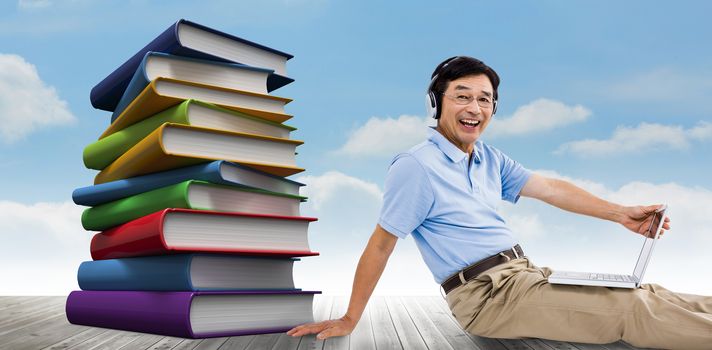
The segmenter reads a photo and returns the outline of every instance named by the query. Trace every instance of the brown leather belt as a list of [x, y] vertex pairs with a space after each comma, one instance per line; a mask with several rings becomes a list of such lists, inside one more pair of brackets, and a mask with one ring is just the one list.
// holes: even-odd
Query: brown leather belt
[[524, 252], [518, 244], [512, 248], [481, 260], [465, 268], [459, 272], [447, 278], [441, 285], [441, 286], [446, 294], [458, 287], [475, 278], [483, 272], [498, 265], [509, 261], [512, 259], [524, 258]]

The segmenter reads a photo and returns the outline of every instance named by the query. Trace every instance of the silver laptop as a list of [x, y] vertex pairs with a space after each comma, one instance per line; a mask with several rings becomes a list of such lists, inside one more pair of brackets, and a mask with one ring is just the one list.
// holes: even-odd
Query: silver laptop
[[663, 205], [656, 213], [646, 234], [643, 246], [632, 275], [625, 275], [597, 273], [562, 271], [554, 271], [548, 278], [549, 283], [556, 284], [599, 286], [626, 288], [638, 288], [640, 285], [647, 266], [650, 260], [656, 242], [661, 230], [663, 224], [667, 206]]

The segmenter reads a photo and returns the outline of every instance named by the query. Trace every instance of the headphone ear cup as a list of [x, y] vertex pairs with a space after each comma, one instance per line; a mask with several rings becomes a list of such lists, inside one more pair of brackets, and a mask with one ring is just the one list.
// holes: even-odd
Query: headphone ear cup
[[426, 100], [426, 115], [432, 118], [437, 119], [437, 108], [438, 108], [437, 104], [437, 100], [433, 92], [429, 91], [427, 95], [425, 96]]

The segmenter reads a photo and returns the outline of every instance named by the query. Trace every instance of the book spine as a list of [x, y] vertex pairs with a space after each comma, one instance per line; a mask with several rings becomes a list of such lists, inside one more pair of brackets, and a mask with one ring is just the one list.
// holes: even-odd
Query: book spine
[[219, 161], [187, 167], [141, 176], [75, 189], [72, 196], [75, 203], [79, 205], [90, 206], [96, 206], [113, 201], [134, 195], [179, 183], [188, 180], [204, 180], [210, 182], [217, 176], [211, 172], [217, 172], [219, 168], [215, 166]]
[[186, 101], [178, 105], [170, 108], [151, 117], [101, 139], [89, 145], [84, 149], [83, 158], [85, 166], [90, 169], [102, 170], [140, 141], [163, 124], [168, 122], [173, 123], [188, 124], [186, 112], [189, 101]]
[[170, 250], [166, 246], [165, 242], [162, 236], [163, 222], [166, 212], [165, 210], [138, 219], [133, 221], [100, 233], [95, 234], [92, 239], [90, 245], [91, 259], [98, 260], [142, 256], [169, 254]]
[[165, 255], [161, 256], [103, 260], [82, 262], [78, 271], [78, 280], [81, 290], [127, 290], [150, 291], [193, 291], [189, 273], [190, 265], [193, 255], [185, 255]]
[[82, 214], [81, 220], [83, 227], [87, 230], [104, 230], [127, 222], [160, 210], [168, 208], [189, 208], [187, 193], [191, 181], [186, 181], [181, 183], [161, 188], [97, 206], [86, 209]]
[[193, 337], [190, 322], [190, 308], [193, 292], [152, 292], [130, 291], [74, 291], [67, 297], [66, 312], [68, 321], [73, 324], [92, 326], [181, 337]]
[[161, 161], [166, 156], [160, 141], [161, 135], [166, 126], [164, 125], [155, 130], [101, 171], [96, 175], [94, 183], [99, 184], [124, 178], [132, 177], [140, 174], [135, 174], [132, 170], [141, 169], [146, 165]]
[[112, 114], [111, 119], [112, 123], [123, 111], [141, 92], [150, 82], [147, 76], [146, 67], [147, 62], [150, 58], [151, 52], [147, 52], [133, 75]]
[[170, 52], [175, 51], [180, 45], [177, 36], [177, 27], [178, 23], [172, 25], [156, 38], [126, 61], [118, 68], [105, 78], [92, 89], [90, 95], [90, 99], [93, 106], [98, 109], [109, 111], [113, 111], [120, 100], [134, 73], [147, 51]]

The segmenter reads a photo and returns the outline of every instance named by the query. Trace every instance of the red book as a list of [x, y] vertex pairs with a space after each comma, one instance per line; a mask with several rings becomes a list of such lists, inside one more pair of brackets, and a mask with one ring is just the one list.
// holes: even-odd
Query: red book
[[245, 255], [264, 255], [290, 257], [319, 255], [309, 250], [307, 232], [309, 223], [317, 218], [282, 216], [183, 209], [165, 209], [97, 234], [91, 240], [91, 255], [94, 260], [196, 252], [233, 253]]

